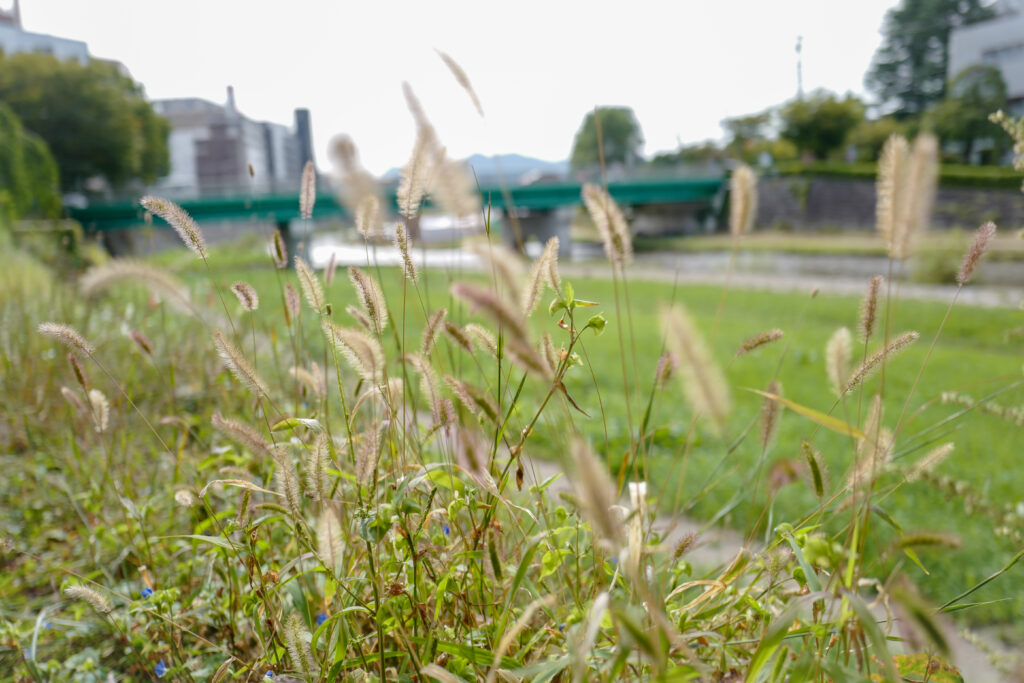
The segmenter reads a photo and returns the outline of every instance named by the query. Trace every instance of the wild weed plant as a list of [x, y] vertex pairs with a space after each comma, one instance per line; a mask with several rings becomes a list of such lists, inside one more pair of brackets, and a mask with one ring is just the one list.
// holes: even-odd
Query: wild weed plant
[[[969, 607], [968, 597], [1014, 565], [935, 606], [923, 599], [909, 577], [919, 549], [957, 545], [945, 532], [907, 533], [876, 504], [915, 480], [967, 493], [936, 473], [953, 444], [908, 450], [907, 421], [920, 405], [916, 388], [941, 330], [895, 330], [889, 314], [896, 291], [893, 271], [869, 281], [860, 318], [832, 335], [824, 354], [831, 391], [815, 409], [785, 397], [782, 375], [757, 392], [764, 401], [758, 415], [738, 415], [725, 369], [714, 358], [727, 286], [710, 329], [702, 329], [678, 300], [661, 312], [663, 352], [652, 377], [636, 374], [636, 335], [652, 333], [632, 326], [629, 272], [633, 246], [626, 219], [603, 187], [587, 184], [581, 197], [604, 242], [615, 299], [599, 307], [560, 274], [555, 239], [528, 268], [489, 232], [475, 248], [485, 266], [482, 275], [454, 273], [446, 292], [435, 291], [439, 280], [417, 270], [411, 234], [427, 196], [451, 215], [488, 214], [464, 169], [447, 158], [418, 101], [406, 90], [419, 133], [399, 191], [400, 222], [392, 238], [403, 258], [400, 286], [386, 296], [374, 251], [383, 240], [380, 196], [348, 140], [335, 145], [344, 198], [367, 245], [365, 265], [346, 269], [354, 304], [341, 309], [334, 262], [319, 274], [275, 233], [267, 251], [278, 285], [270, 290], [219, 281], [199, 226], [171, 201], [147, 196], [141, 205], [170, 223], [207, 270], [209, 287], [197, 294], [150, 263], [115, 260], [84, 273], [75, 296], [45, 295], [51, 321], [34, 321], [29, 292], [12, 306], [22, 326], [4, 333], [6, 388], [45, 414], [37, 426], [7, 421], [8, 442], [25, 462], [11, 471], [6, 491], [21, 490], [14, 536], [5, 540], [3, 588], [23, 609], [3, 613], [0, 664], [16, 680], [288, 680], [583, 681], [651, 680], [766, 681], [954, 680], [948, 612]], [[723, 459], [747, 441], [763, 454], [740, 497], [771, 489], [765, 455], [773, 446], [800, 454], [794, 473], [818, 501], [798, 517], [768, 522], [768, 506], [724, 567], [698, 568], [688, 558], [701, 539], [690, 534], [670, 544], [648, 465], [661, 415], [686, 416], [678, 458], [713, 449]], [[880, 164], [878, 224], [896, 267], [908, 256], [926, 225], [935, 173], [935, 141], [922, 136], [912, 145], [893, 137]], [[565, 384], [571, 372], [590, 378], [595, 392], [622, 392], [629, 443], [609, 454], [580, 423], [589, 417]], [[897, 415], [882, 409], [889, 370], [914, 343], [930, 346]], [[756, 177], [744, 166], [732, 173], [731, 233], [738, 245], [756, 213]], [[954, 392], [945, 398], [959, 420], [985, 410], [1021, 424], [1020, 412]], [[888, 552], [904, 557], [877, 576], [870, 538], [880, 524], [900, 530]], [[817, 441], [822, 432], [838, 433], [847, 445], [844, 470], [827, 473]], [[958, 273], [958, 290], [968, 284], [996, 228], [980, 227]], [[621, 367], [593, 367], [587, 345], [600, 334], [615, 335]], [[785, 330], [752, 331], [735, 360], [785, 343]], [[808, 425], [803, 441], [772, 446], [783, 412]], [[1020, 518], [997, 506], [989, 511], [1019, 546]], [[302, 215], [315, 215], [314, 177], [303, 175]], [[150, 292], [142, 311], [116, 294], [134, 284]], [[672, 382], [680, 382], [686, 407], [658, 405]], [[554, 474], [537, 474], [540, 461], [554, 462]], [[454, 73], [483, 111], [457, 64]], [[282, 316], [260, 315], [276, 299]]]

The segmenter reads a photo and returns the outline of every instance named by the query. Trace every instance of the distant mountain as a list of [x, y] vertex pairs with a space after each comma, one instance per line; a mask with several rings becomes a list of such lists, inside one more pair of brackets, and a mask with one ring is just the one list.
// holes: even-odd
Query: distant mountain
[[[475, 154], [463, 161], [473, 168], [481, 183], [486, 184], [490, 181], [497, 181], [500, 175], [507, 183], [515, 185], [535, 180], [542, 176], [565, 176], [569, 169], [568, 161], [547, 161], [517, 154], [505, 154], [494, 156]], [[398, 179], [401, 168], [392, 168], [384, 174], [383, 179], [388, 180]]]

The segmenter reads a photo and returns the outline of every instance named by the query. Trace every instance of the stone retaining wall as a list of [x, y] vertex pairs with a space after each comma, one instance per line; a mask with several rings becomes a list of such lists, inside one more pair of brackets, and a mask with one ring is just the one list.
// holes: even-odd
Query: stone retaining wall
[[[801, 230], [857, 229], [873, 230], [875, 226], [875, 185], [872, 181], [852, 179], [782, 176], [762, 178], [759, 183], [759, 199], [757, 225], [762, 228]], [[972, 230], [984, 221], [993, 220], [1001, 230], [1024, 228], [1024, 195], [1020, 191], [988, 189], [939, 187], [932, 222], [932, 228], [957, 228]]]

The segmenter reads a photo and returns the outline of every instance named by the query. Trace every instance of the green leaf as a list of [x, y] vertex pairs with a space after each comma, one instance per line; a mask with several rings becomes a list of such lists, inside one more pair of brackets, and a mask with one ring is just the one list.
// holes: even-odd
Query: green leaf
[[804, 416], [820, 425], [838, 433], [860, 439], [869, 438], [859, 428], [844, 421], [816, 410], [804, 406], [784, 397], [749, 387], [747, 390], [782, 404], [797, 413]]
[[318, 420], [311, 418], [303, 418], [291, 417], [280, 421], [271, 427], [271, 431], [278, 431], [295, 429], [299, 426], [304, 426], [315, 431], [323, 431], [323, 426]]
[[176, 535], [156, 537], [159, 539], [172, 539], [177, 538], [194, 540], [211, 544], [226, 549], [232, 549], [233, 547], [232, 543], [226, 539], [216, 536], [198, 535], [194, 534], [192, 535]]
[[607, 325], [607, 320], [603, 315], [599, 314], [591, 317], [588, 321], [587, 326], [595, 332], [595, 336], [600, 336], [604, 331]]

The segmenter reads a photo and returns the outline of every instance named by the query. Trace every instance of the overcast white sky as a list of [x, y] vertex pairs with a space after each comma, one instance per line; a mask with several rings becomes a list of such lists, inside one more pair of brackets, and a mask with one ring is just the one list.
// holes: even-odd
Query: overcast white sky
[[[863, 78], [878, 43], [884, 14], [897, 0], [622, 0], [617, 2], [545, 0], [442, 2], [438, 1], [198, 0], [21, 0], [25, 29], [87, 41], [92, 55], [122, 61], [151, 98], [199, 97], [223, 103], [227, 84], [234, 85], [238, 109], [251, 118], [291, 124], [294, 107], [311, 109], [317, 165], [327, 169], [330, 137], [343, 131], [355, 139], [366, 167], [379, 173], [404, 162], [412, 145], [413, 127], [401, 94], [401, 81], [410, 81], [453, 156], [514, 152], [551, 160], [566, 158], [582, 118], [595, 104], [632, 106], [642, 127], [648, 154], [677, 147], [677, 143], [722, 138], [721, 119], [761, 110], [796, 95], [796, 37], [803, 35], [804, 87], [864, 94]], [[486, 116], [482, 121], [435, 53], [435, 48], [449, 53], [464, 67], [481, 99]]]

